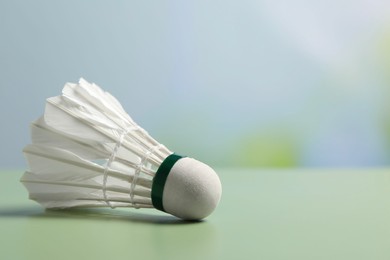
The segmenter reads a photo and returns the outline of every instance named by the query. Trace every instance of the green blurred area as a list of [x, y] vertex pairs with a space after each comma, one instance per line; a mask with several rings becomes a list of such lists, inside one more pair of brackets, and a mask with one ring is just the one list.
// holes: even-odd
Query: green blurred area
[[378, 42], [377, 50], [378, 50], [377, 54], [380, 66], [379, 74], [384, 82], [383, 91], [384, 95], [383, 99], [386, 101], [378, 105], [382, 106], [380, 121], [381, 119], [381, 127], [384, 133], [384, 142], [385, 140], [387, 150], [390, 151], [390, 26], [384, 31], [383, 35]]
[[289, 132], [279, 128], [273, 129], [262, 129], [257, 132], [244, 136], [237, 145], [236, 150], [235, 148], [234, 164], [249, 167], [294, 167], [299, 165], [298, 151], [297, 141]]

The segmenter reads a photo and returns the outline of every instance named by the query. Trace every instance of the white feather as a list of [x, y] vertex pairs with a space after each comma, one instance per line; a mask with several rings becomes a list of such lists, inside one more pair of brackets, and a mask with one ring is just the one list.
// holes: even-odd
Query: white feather
[[150, 196], [153, 177], [158, 167], [167, 156], [172, 152], [149, 136], [147, 132], [137, 125], [124, 110], [118, 101], [108, 93], [103, 91], [96, 85], [81, 79], [79, 84], [66, 83], [62, 95], [47, 99], [44, 116], [35, 121], [31, 125], [32, 144], [25, 147], [24, 152], [29, 165], [29, 170], [25, 172], [21, 180], [29, 191], [31, 199], [35, 200], [48, 208], [61, 208], [81, 206], [142, 207], [152, 207]]

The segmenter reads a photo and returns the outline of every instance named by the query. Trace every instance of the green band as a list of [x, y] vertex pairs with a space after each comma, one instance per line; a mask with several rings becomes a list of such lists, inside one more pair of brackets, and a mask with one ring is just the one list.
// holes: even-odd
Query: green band
[[164, 160], [158, 169], [153, 180], [151, 193], [152, 201], [153, 206], [157, 209], [162, 210], [160, 211], [165, 211], [163, 205], [163, 193], [166, 181], [169, 174], [171, 170], [175, 163], [183, 157], [179, 155], [173, 154], [171, 154]]

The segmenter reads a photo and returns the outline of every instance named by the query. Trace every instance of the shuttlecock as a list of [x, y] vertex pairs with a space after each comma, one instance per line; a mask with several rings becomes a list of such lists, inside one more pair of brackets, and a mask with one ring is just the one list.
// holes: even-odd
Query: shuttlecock
[[21, 180], [29, 192], [30, 198], [47, 208], [92, 207], [112, 207], [156, 208], [183, 219], [195, 220], [204, 218], [212, 212], [219, 202], [221, 194], [221, 183], [213, 169], [201, 162], [191, 158], [176, 155], [154, 139], [131, 119], [116, 99], [96, 85], [81, 79], [78, 84], [68, 83], [63, 88], [62, 95], [47, 99], [44, 115], [31, 124], [31, 132], [32, 144], [27, 145], [23, 150], [29, 165], [29, 170], [25, 172]]

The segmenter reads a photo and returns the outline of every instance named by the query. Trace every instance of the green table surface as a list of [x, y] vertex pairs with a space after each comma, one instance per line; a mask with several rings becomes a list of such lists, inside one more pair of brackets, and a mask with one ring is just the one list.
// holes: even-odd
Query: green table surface
[[280, 170], [262, 169], [256, 170], [234, 169], [218, 169], [223, 186], [222, 200], [216, 211], [204, 221], [195, 223], [184, 222], [153, 209], [101, 209], [54, 211], [46, 211], [39, 205], [27, 199], [27, 192], [19, 182], [22, 171], [0, 171], [0, 259], [156, 259], [344, 259], [390, 259], [390, 169], [334, 170], [312, 170], [308, 169]]

